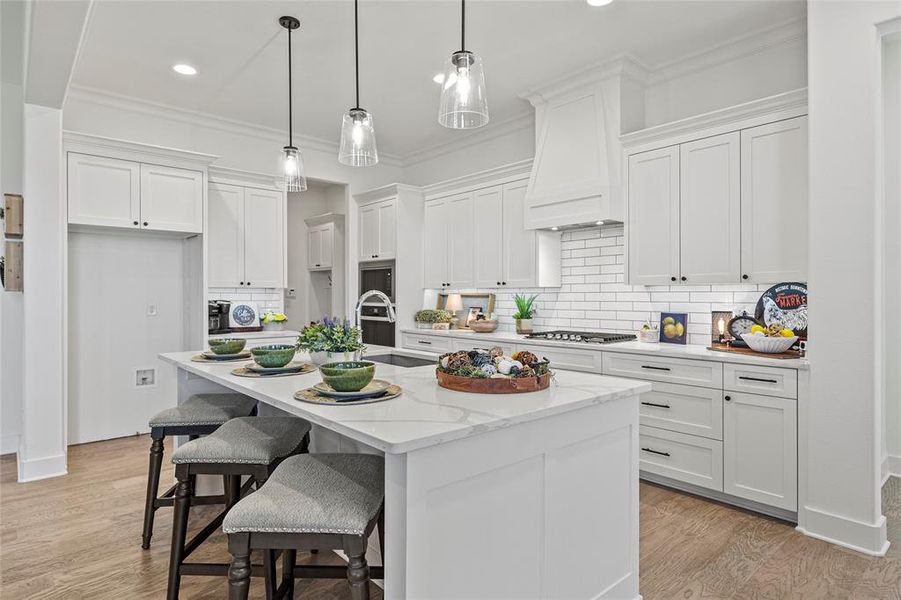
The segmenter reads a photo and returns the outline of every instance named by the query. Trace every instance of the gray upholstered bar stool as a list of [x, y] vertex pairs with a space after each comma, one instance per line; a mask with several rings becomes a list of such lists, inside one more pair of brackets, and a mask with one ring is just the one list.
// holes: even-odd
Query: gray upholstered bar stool
[[[182, 575], [227, 575], [228, 563], [184, 563], [185, 559], [205, 540], [219, 528], [227, 512], [254, 483], [259, 489], [283, 460], [291, 456], [308, 450], [311, 423], [297, 417], [242, 417], [229, 420], [210, 435], [189, 442], [178, 448], [172, 455], [177, 482], [174, 497], [174, 510], [167, 599], [177, 600]], [[190, 507], [194, 504], [193, 487], [197, 475], [223, 475], [227, 481], [227, 504], [225, 509], [214, 518], [190, 541], [186, 540]], [[259, 573], [274, 581], [275, 565], [268, 559]], [[243, 489], [240, 485], [242, 475], [249, 478]]]
[[[150, 449], [149, 468], [145, 506], [142, 540], [142, 547], [148, 550], [151, 541], [155, 512], [160, 507], [173, 505], [174, 485], [159, 497], [159, 484], [164, 448], [164, 440], [166, 436], [184, 435], [192, 439], [212, 433], [222, 424], [235, 417], [245, 417], [256, 413], [256, 400], [242, 394], [230, 393], [195, 394], [182, 404], [162, 411], [150, 419], [152, 444]], [[210, 496], [196, 499], [198, 504], [226, 504], [225, 496]]]
[[[247, 600], [251, 573], [250, 554], [252, 549], [264, 549], [271, 565], [274, 550], [283, 550], [284, 566], [281, 584], [276, 587], [275, 577], [267, 578], [267, 598], [293, 598], [295, 576], [321, 578], [347, 577], [353, 600], [369, 600], [370, 569], [365, 558], [368, 537], [377, 524], [383, 549], [384, 459], [380, 456], [361, 454], [306, 454], [286, 459], [272, 474], [266, 484], [237, 503], [228, 513], [222, 527], [228, 535], [233, 560], [229, 572], [229, 600]], [[295, 566], [297, 550], [342, 549], [349, 559], [348, 567]], [[373, 567], [373, 578], [383, 577], [383, 568]]]

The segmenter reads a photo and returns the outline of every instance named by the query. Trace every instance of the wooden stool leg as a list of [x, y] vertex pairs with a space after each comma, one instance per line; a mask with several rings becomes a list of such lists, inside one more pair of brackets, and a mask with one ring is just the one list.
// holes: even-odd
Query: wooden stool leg
[[275, 551], [270, 549], [265, 549], [263, 553], [264, 571], [266, 600], [273, 600], [278, 584], [276, 573], [276, 565], [277, 561]]
[[142, 538], [142, 549], [149, 549], [153, 530], [154, 519], [156, 507], [155, 504], [158, 494], [159, 483], [164, 449], [163, 436], [153, 438], [150, 450], [148, 477]]
[[283, 563], [282, 586], [286, 590], [283, 597], [289, 600], [293, 600], [294, 596], [294, 567], [296, 563], [296, 550], [284, 550]]
[[180, 580], [180, 568], [183, 561], [190, 506], [190, 497], [192, 493], [191, 483], [193, 476], [185, 475], [179, 475], [174, 497], [174, 510], [168, 584], [167, 600], [178, 600]]
[[365, 537], [355, 537], [347, 536], [344, 540], [344, 552], [349, 558], [347, 573], [347, 577], [351, 590], [351, 598], [354, 600], [369, 600], [370, 596], [369, 591], [369, 568], [365, 558], [367, 544]]
[[229, 534], [229, 549], [233, 557], [228, 573], [229, 591], [228, 600], [247, 600], [249, 595], [251, 570], [250, 557], [250, 539], [248, 534], [244, 533]]
[[227, 508], [230, 508], [240, 500], [241, 477], [238, 475], [223, 475], [225, 495], [227, 500]]
[[383, 506], [379, 513], [377, 526], [379, 543], [379, 550], [382, 562], [382, 566], [384, 567], [386, 554], [385, 547], [385, 521], [384, 508]]

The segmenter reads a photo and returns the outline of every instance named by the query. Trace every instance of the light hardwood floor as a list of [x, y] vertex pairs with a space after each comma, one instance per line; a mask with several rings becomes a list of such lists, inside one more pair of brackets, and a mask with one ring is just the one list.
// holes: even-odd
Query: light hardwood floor
[[[159, 510], [153, 546], [148, 552], [139, 547], [149, 436], [141, 436], [70, 447], [68, 477], [23, 484], [17, 484], [14, 456], [0, 457], [0, 599], [13, 600], [36, 598], [77, 600], [164, 598], [171, 522], [171, 509]], [[646, 600], [678, 598], [823, 598], [901, 599], [901, 479], [892, 479], [884, 490], [884, 511], [889, 521], [889, 538], [894, 543], [886, 559], [873, 558], [803, 536], [788, 524], [651, 485], [641, 484], [641, 592]], [[186, 576], [182, 589], [184, 599], [220, 599], [226, 596], [224, 579]], [[297, 598], [313, 600], [350, 598], [344, 581], [299, 581]], [[229, 559], [222, 534], [212, 537], [192, 558], [221, 562]], [[328, 552], [304, 560], [340, 563], [340, 559]], [[262, 588], [255, 580], [251, 597], [262, 598]], [[163, 481], [171, 480], [171, 467], [166, 460]], [[373, 600], [381, 600], [381, 591], [373, 585]], [[215, 508], [206, 506], [204, 517]]]

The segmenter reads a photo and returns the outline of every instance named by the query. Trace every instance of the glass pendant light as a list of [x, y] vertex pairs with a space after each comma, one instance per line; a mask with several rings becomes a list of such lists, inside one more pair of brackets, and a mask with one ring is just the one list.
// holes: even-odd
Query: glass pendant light
[[438, 117], [439, 123], [445, 127], [455, 129], [471, 129], [486, 125], [489, 120], [484, 74], [481, 58], [465, 49], [465, 0], [461, 0], [462, 15], [461, 38], [461, 49], [453, 53], [445, 65]]
[[354, 47], [355, 61], [355, 80], [356, 102], [354, 107], [349, 109], [343, 116], [340, 145], [338, 159], [341, 164], [357, 167], [371, 166], [377, 164], [378, 158], [372, 115], [365, 110], [359, 107], [359, 62], [358, 39], [358, 1], [354, 0], [354, 27], [355, 43]]
[[292, 30], [299, 28], [300, 24], [297, 18], [289, 16], [284, 16], [279, 19], [280, 25], [288, 30], [288, 101], [289, 113], [288, 124], [289, 144], [283, 148], [282, 159], [282, 165], [286, 192], [300, 192], [308, 190], [302, 157], [297, 147], [293, 146], [293, 116], [292, 93], [292, 57], [291, 34]]

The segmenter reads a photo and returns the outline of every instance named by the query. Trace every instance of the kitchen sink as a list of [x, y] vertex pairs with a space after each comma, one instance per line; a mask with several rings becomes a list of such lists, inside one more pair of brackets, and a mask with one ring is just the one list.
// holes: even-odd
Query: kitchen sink
[[436, 365], [435, 359], [429, 359], [390, 354], [378, 354], [380, 355], [366, 356], [364, 359], [369, 361], [407, 368], [431, 365]]

